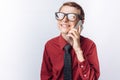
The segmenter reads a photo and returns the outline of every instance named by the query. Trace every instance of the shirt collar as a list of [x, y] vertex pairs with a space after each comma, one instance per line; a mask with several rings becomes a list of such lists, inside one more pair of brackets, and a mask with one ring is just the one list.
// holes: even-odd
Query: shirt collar
[[[68, 44], [66, 40], [63, 38], [61, 34], [60, 33], [59, 40], [59, 44], [61, 49], [63, 49], [66, 44]], [[82, 46], [84, 39], [84, 37], [80, 35], [80, 40], [81, 46]]]
[[63, 35], [60, 35], [59, 40], [59, 44], [61, 49], [65, 48], [64, 47], [67, 43], [67, 41], [61, 36]]

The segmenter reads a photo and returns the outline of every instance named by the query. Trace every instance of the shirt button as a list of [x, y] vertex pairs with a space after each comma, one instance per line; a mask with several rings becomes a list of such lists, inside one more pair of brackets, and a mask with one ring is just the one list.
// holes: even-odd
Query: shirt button
[[83, 68], [85, 66], [82, 65], [79, 67]]
[[85, 74], [82, 76], [87, 77], [87, 75]]

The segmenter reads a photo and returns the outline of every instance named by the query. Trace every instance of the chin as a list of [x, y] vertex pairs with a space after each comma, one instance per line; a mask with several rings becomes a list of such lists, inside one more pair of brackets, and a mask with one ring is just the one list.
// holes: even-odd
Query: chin
[[61, 31], [62, 34], [67, 34], [69, 32], [65, 31]]

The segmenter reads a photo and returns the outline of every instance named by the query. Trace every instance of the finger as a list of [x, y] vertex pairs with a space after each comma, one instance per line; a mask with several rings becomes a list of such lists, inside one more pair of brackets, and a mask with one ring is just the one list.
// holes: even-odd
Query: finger
[[72, 38], [73, 39], [76, 37], [74, 36], [73, 35], [69, 33], [67, 36]]
[[78, 30], [74, 28], [70, 29], [76, 32], [78, 31]]
[[72, 28], [74, 29], [70, 29], [73, 30], [79, 34], [80, 36], [81, 30], [81, 26], [78, 26], [78, 29]]
[[79, 32], [73, 29], [69, 31], [69, 34], [72, 34], [75, 38], [79, 38], [80, 35]]
[[78, 35], [80, 35], [79, 29], [71, 29], [71, 31], [73, 31]]

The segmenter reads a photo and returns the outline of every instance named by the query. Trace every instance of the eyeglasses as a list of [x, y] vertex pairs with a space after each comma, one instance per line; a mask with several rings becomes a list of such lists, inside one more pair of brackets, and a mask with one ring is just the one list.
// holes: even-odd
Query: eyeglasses
[[69, 21], [75, 21], [78, 17], [78, 19], [82, 20], [82, 17], [78, 14], [72, 13], [68, 13], [56, 12], [55, 15], [56, 19], [59, 20], [63, 20], [65, 16], [66, 16]]

